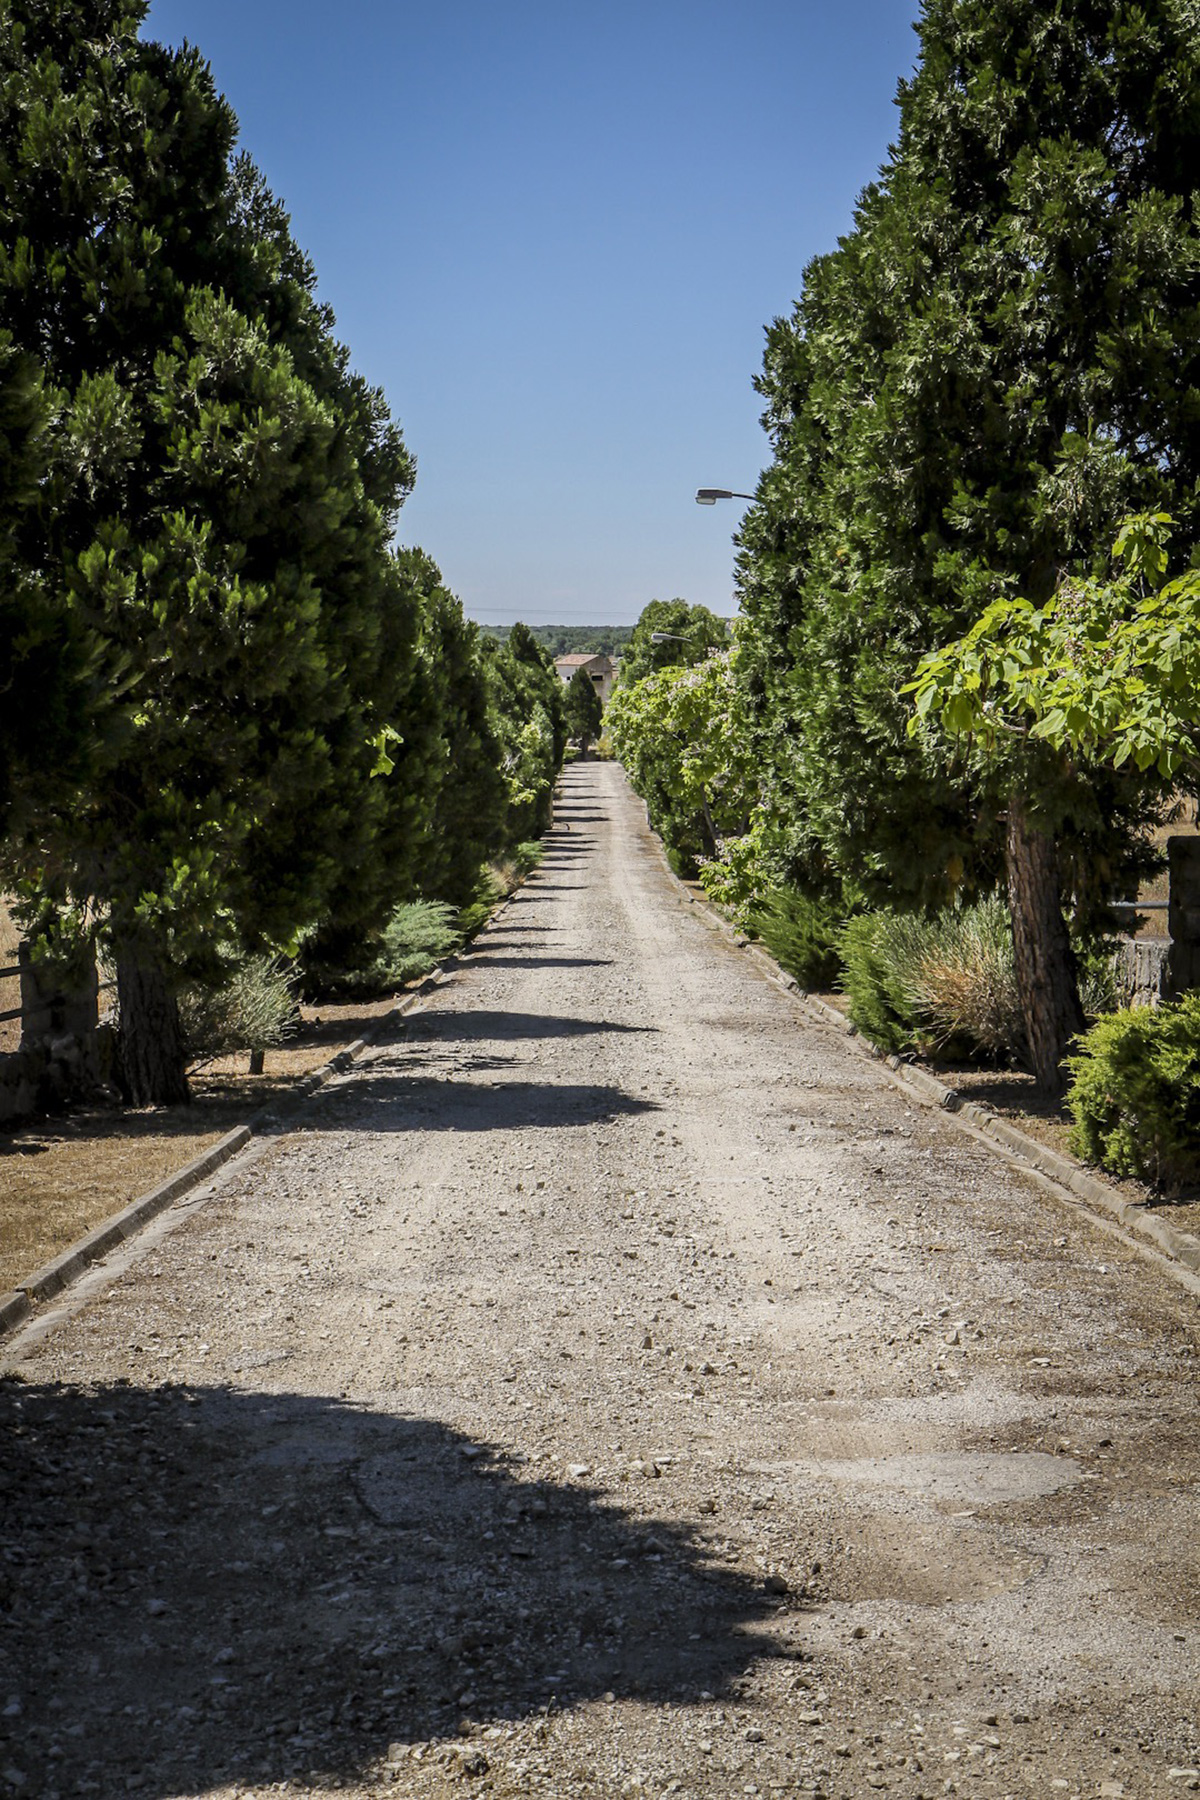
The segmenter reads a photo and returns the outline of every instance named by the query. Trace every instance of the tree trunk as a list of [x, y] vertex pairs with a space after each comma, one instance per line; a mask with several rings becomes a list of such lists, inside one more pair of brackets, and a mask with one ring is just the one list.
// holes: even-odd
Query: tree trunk
[[129, 1101], [136, 1106], [187, 1104], [191, 1100], [176, 998], [162, 968], [131, 948], [117, 952], [116, 965], [120, 1018], [120, 1051], [122, 1083]]
[[721, 849], [721, 841], [712, 816], [706, 791], [702, 790], [701, 795], [701, 813], [705, 834], [708, 840], [710, 857], [714, 859], [719, 858]]
[[1007, 881], [1012, 923], [1016, 977], [1031, 1064], [1039, 1089], [1051, 1097], [1062, 1093], [1065, 1082], [1061, 1062], [1073, 1038], [1084, 1029], [1085, 1021], [1079, 998], [1075, 960], [1061, 906], [1057, 853], [1054, 839], [1031, 823], [1026, 798], [1017, 795], [1009, 802], [1007, 829]]

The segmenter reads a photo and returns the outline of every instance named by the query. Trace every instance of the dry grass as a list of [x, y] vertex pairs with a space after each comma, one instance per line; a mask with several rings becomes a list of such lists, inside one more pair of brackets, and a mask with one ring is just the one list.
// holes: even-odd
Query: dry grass
[[0, 1293], [5, 1293], [73, 1243], [198, 1156], [260, 1108], [294, 1090], [302, 1078], [323, 1065], [343, 1047], [365, 1034], [395, 1002], [305, 1007], [303, 1029], [284, 1047], [267, 1053], [263, 1076], [249, 1076], [245, 1056], [211, 1064], [193, 1078], [193, 1105], [144, 1111], [82, 1110], [64, 1118], [33, 1120], [0, 1135]]

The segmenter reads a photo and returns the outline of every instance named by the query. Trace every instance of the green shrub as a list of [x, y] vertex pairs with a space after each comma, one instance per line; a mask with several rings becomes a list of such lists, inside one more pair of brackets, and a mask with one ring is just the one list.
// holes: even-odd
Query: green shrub
[[1170, 1189], [1200, 1178], [1200, 992], [1192, 992], [1176, 1003], [1155, 1008], [1137, 1007], [1100, 1018], [1080, 1041], [1079, 1052], [1067, 1062], [1073, 1078], [1067, 1100], [1074, 1122], [1070, 1145], [1076, 1153], [1117, 1175], [1134, 1177]]
[[1022, 1061], [1026, 1049], [1007, 910], [998, 896], [977, 904], [928, 918], [879, 912], [849, 921], [842, 934], [841, 944], [852, 1023], [880, 1047], [893, 1053], [915, 1048], [927, 1053], [1006, 1055]]
[[509, 859], [515, 868], [517, 881], [523, 880], [536, 868], [541, 864], [544, 856], [544, 844], [540, 839], [518, 843], [510, 854]]
[[498, 904], [511, 894], [543, 859], [545, 846], [541, 840], [528, 840], [516, 844], [503, 854], [481, 868], [471, 900], [457, 914], [457, 928], [461, 940], [470, 940], [481, 930]]
[[850, 1019], [859, 1031], [886, 1052], [897, 1053], [913, 1047], [917, 1041], [916, 1020], [906, 977], [925, 942], [924, 922], [916, 918], [876, 911], [850, 919], [842, 930], [840, 947], [844, 967], [842, 986], [850, 1002]]
[[749, 926], [780, 966], [793, 976], [803, 989], [819, 991], [832, 988], [842, 968], [842, 956], [839, 946], [842, 924], [830, 903], [811, 899], [793, 889], [783, 888], [770, 891], [759, 905], [751, 908], [748, 915]]
[[178, 1000], [187, 1061], [192, 1067], [244, 1051], [259, 1052], [279, 1045], [294, 1031], [298, 1015], [297, 998], [298, 976], [294, 965], [284, 959], [259, 956], [227, 964], [227, 978], [215, 986], [193, 984], [183, 989]]
[[458, 909], [448, 902], [423, 900], [401, 904], [394, 909], [381, 934], [377, 954], [370, 973], [372, 984], [385, 992], [429, 973], [439, 961], [456, 950], [462, 941]]
[[472, 898], [459, 912], [457, 922], [458, 929], [464, 941], [473, 938], [487, 922], [493, 910], [506, 895], [498, 875], [492, 868], [485, 866], [480, 871]]

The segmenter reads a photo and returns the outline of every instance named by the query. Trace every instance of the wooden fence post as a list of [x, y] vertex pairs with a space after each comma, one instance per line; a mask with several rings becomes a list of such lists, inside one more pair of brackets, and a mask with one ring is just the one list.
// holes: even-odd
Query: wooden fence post
[[1177, 996], [1190, 989], [1200, 987], [1200, 837], [1173, 836], [1168, 839], [1169, 893], [1168, 927], [1171, 940], [1169, 956], [1169, 981], [1172, 994]]

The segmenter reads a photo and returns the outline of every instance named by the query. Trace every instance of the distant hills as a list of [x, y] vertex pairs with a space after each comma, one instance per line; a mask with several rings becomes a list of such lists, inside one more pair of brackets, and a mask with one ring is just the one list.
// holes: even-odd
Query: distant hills
[[[541, 625], [528, 627], [532, 637], [555, 657], [572, 654], [605, 654], [619, 657], [628, 645], [634, 626], [592, 625]], [[480, 631], [503, 642], [512, 627], [505, 625], [480, 624]]]

